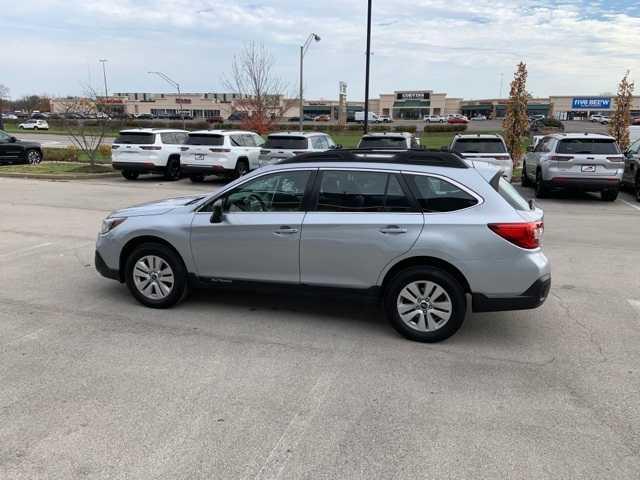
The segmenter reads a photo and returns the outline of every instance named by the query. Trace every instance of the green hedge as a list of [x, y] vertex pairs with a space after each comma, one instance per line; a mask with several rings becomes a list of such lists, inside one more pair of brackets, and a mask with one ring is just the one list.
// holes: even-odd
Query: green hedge
[[[83, 163], [88, 162], [88, 157], [75, 147], [59, 148], [55, 148], [45, 147], [42, 149], [43, 153], [43, 161], [48, 162], [81, 162]], [[103, 154], [98, 153], [98, 163], [109, 163], [111, 160], [110, 155], [105, 155], [103, 151]]]
[[426, 133], [447, 132], [463, 132], [467, 130], [467, 124], [429, 124], [424, 126], [423, 131]]

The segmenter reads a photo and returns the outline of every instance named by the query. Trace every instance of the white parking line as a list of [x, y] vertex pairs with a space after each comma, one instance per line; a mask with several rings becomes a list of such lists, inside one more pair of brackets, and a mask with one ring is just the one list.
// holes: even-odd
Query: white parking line
[[633, 204], [623, 199], [620, 199], [622, 202], [631, 207], [639, 211], [640, 211], [640, 206], [636, 205]]
[[11, 252], [0, 254], [0, 258], [5, 258], [14, 256], [30, 252], [30, 251], [46, 247], [52, 245], [51, 241], [44, 243], [29, 247], [21, 249], [15, 250]]

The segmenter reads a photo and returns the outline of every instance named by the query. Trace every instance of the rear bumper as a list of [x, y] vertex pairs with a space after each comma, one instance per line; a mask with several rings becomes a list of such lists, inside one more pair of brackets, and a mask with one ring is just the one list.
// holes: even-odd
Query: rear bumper
[[472, 307], [474, 312], [489, 312], [519, 310], [532, 309], [536, 308], [543, 304], [547, 297], [551, 286], [551, 275], [545, 275], [532, 284], [525, 292], [520, 295], [512, 297], [490, 297], [486, 295], [477, 293], [472, 294]]
[[621, 183], [621, 179], [616, 177], [596, 178], [564, 177], [553, 177], [550, 181], [545, 182], [549, 188], [564, 188], [587, 191], [599, 191], [619, 188]]
[[232, 169], [227, 169], [222, 166], [218, 165], [187, 165], [183, 164], [181, 167], [181, 171], [184, 175], [188, 176], [195, 175], [229, 175], [235, 171]]
[[159, 166], [152, 163], [146, 162], [121, 162], [115, 161], [111, 163], [115, 170], [123, 170], [141, 173], [162, 172], [165, 170], [165, 166]]
[[109, 268], [98, 251], [95, 251], [95, 258], [94, 262], [96, 270], [100, 273], [103, 277], [115, 280], [121, 281], [120, 275], [118, 270], [116, 270]]

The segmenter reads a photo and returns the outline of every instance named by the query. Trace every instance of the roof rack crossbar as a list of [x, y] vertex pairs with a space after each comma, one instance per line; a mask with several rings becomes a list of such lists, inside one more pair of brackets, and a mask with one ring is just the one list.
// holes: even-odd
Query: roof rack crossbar
[[323, 152], [319, 152], [304, 154], [278, 162], [282, 164], [287, 164], [321, 162], [342, 162], [365, 163], [387, 163], [419, 165], [465, 169], [469, 167], [463, 159], [454, 153], [436, 150], [416, 149], [403, 150], [391, 149], [336, 149]]

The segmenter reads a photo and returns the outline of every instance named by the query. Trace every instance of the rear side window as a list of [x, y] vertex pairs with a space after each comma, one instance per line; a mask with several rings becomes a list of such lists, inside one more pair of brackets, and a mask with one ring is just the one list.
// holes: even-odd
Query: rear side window
[[506, 149], [502, 140], [498, 138], [463, 138], [455, 141], [453, 149], [454, 152], [463, 154], [466, 153], [476, 153], [480, 154], [493, 153], [506, 153]]
[[415, 195], [423, 211], [429, 213], [450, 212], [467, 208], [476, 205], [479, 201], [474, 197], [460, 188], [442, 179], [424, 175], [406, 175], [407, 179], [413, 187]]
[[325, 150], [329, 148], [329, 144], [324, 136], [318, 136], [316, 137], [311, 137], [312, 147], [315, 149], [325, 149]]
[[511, 183], [507, 181], [504, 177], [500, 177], [497, 190], [500, 195], [515, 209], [521, 211], [529, 211], [530, 209], [529, 203], [523, 198]]
[[371, 137], [364, 136], [361, 140], [359, 144], [359, 148], [365, 149], [370, 148], [398, 148], [403, 149], [407, 148], [407, 143], [405, 137], [369, 136]]
[[615, 154], [619, 154], [620, 152], [617, 145], [614, 140], [610, 139], [578, 138], [561, 140], [558, 144], [556, 153], [563, 154], [600, 154], [604, 155]]
[[279, 149], [287, 150], [289, 149], [293, 150], [298, 149], [308, 149], [308, 141], [306, 137], [278, 136], [269, 136], [266, 142], [263, 146], [264, 148]]
[[190, 145], [220, 146], [224, 145], [224, 135], [203, 135], [191, 134], [188, 139], [186, 143]]
[[332, 212], [404, 212], [413, 210], [409, 201], [399, 183], [395, 175], [385, 173], [349, 171], [323, 171], [319, 193], [317, 211]]
[[136, 132], [128, 133], [120, 133], [118, 137], [114, 141], [115, 144], [133, 144], [150, 145], [155, 143], [155, 134], [151, 133], [140, 133]]

